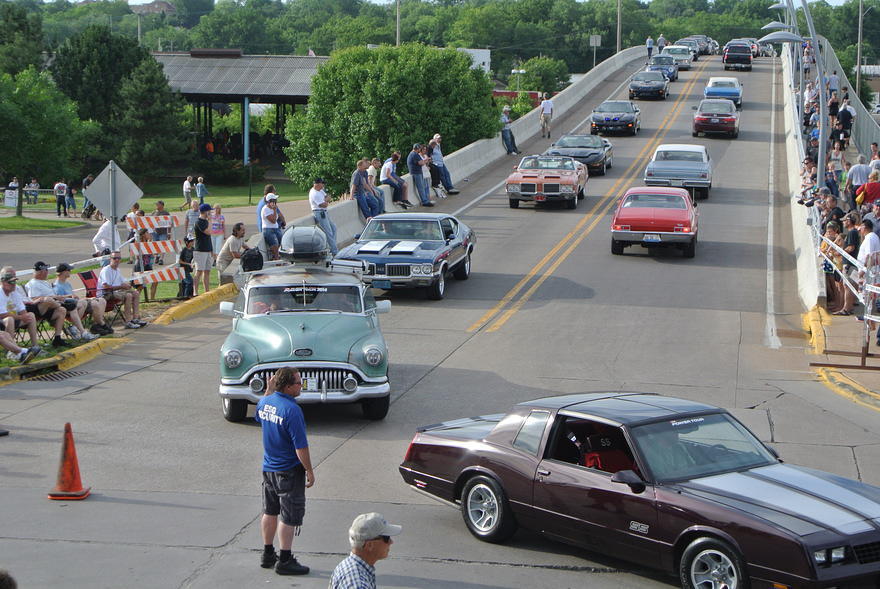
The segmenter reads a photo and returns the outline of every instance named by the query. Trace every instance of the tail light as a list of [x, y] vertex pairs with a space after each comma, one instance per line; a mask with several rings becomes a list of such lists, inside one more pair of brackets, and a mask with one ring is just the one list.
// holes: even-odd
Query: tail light
[[709, 118], [703, 116], [699, 116], [695, 118], [697, 122], [708, 122]]
[[410, 443], [404, 457], [404, 462], [409, 462], [412, 458], [414, 447], [415, 442], [419, 435], [419, 433], [415, 434]]
[[613, 224], [611, 228], [615, 231], [627, 231], [631, 230], [631, 225]]
[[707, 172], [702, 172], [700, 176], [702, 178], [707, 178], [708, 176]]
[[733, 117], [727, 117], [722, 119], [721, 118], [722, 122], [731, 123], [736, 121], [737, 120]]
[[646, 176], [650, 177], [654, 175], [652, 171], [647, 171], [646, 174]]
[[680, 225], [682, 226], [677, 226], [674, 228], [674, 232], [690, 232], [691, 229], [689, 225]]

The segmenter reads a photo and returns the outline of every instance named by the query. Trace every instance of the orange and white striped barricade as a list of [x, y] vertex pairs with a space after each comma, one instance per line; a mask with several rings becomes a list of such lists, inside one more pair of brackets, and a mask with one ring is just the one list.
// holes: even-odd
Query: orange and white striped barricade
[[179, 252], [183, 244], [181, 240], [166, 240], [162, 241], [158, 241], [132, 242], [129, 247], [132, 256], [149, 255], [163, 255], [167, 253], [174, 253]]
[[127, 215], [126, 220], [130, 229], [135, 230], [142, 228], [148, 229], [152, 231], [165, 228], [172, 229], [180, 226], [181, 223], [179, 218], [173, 215], [164, 215], [152, 216], [146, 215], [142, 216], [132, 215]]
[[167, 281], [181, 281], [184, 277], [185, 273], [183, 267], [169, 267], [163, 269], [140, 273], [133, 274], [131, 281], [133, 285], [144, 285]]

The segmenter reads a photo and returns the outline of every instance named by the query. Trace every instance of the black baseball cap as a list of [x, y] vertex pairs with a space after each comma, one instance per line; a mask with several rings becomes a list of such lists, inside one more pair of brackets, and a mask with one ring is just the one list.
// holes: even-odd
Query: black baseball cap
[[70, 265], [66, 263], [59, 263], [56, 268], [56, 272], [60, 274], [61, 272], [68, 271], [72, 271], [73, 267]]
[[47, 270], [49, 267], [46, 263], [42, 261], [39, 261], [34, 264], [34, 270], [37, 271]]
[[313, 184], [325, 184], [325, 180], [323, 178], [319, 177], [318, 177], [314, 179]]

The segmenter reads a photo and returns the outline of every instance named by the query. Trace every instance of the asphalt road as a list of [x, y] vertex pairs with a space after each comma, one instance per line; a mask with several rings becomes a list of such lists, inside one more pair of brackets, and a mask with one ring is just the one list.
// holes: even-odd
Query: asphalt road
[[[392, 312], [381, 319], [391, 349], [393, 401], [388, 418], [378, 423], [362, 421], [358, 407], [306, 407], [317, 483], [310, 493], [305, 526], [293, 549], [314, 572], [306, 578], [283, 578], [259, 568], [259, 476], [261, 449], [257, 425], [224, 422], [217, 397], [217, 352], [230, 324], [215, 311], [165, 328], [148, 328], [110, 355], [76, 369], [82, 373], [60, 382], [28, 382], [0, 388], [0, 421], [13, 435], [0, 440], [0, 566], [11, 569], [23, 587], [187, 587], [219, 589], [250, 586], [325, 588], [330, 571], [348, 550], [345, 531], [355, 514], [376, 509], [405, 527], [388, 560], [378, 564], [379, 585], [397, 588], [460, 588], [673, 587], [674, 578], [635, 569], [623, 561], [572, 548], [521, 531], [507, 545], [487, 545], [469, 536], [458, 512], [414, 493], [403, 484], [396, 470], [416, 426], [452, 418], [503, 411], [516, 402], [545, 395], [601, 390], [655, 391], [727, 406], [786, 459], [880, 485], [880, 422], [877, 415], [831, 394], [807, 368], [785, 195], [768, 190], [771, 178], [780, 187], [785, 173], [778, 64], [761, 58], [751, 73], [738, 73], [746, 88], [740, 139], [690, 138], [690, 116], [708, 76], [724, 74], [714, 56], [674, 83], [669, 101], [641, 102], [643, 119], [641, 135], [614, 139], [614, 167], [607, 176], [590, 179], [587, 197], [576, 210], [511, 208], [498, 187], [514, 163], [512, 157], [493, 163], [481, 176], [459, 184], [463, 194], [442, 204], [441, 210], [456, 210], [475, 197], [486, 196], [460, 214], [479, 234], [471, 280], [448, 283], [446, 300], [429, 302], [416, 293], [394, 293]], [[700, 202], [701, 230], [696, 258], [630, 248], [624, 256], [611, 256], [608, 211], [625, 188], [639, 184], [648, 154], [662, 141], [708, 144], [717, 171], [710, 199]], [[94, 495], [81, 503], [48, 502], [44, 494], [54, 485], [62, 427], [67, 420], [73, 424], [82, 476]], [[624, 80], [622, 74], [595, 93], [579, 112], [557, 122], [553, 137], [574, 128]], [[548, 140], [520, 141], [524, 152], [541, 152]]]

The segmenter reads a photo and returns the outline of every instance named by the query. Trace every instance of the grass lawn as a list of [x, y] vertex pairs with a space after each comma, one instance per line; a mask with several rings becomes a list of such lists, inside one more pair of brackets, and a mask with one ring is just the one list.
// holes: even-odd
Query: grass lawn
[[17, 216], [11, 217], [0, 217], [0, 231], [13, 230], [48, 230], [81, 226], [83, 222], [72, 221], [57, 219], [42, 219]]
[[[248, 186], [214, 186], [207, 184], [209, 192], [206, 202], [212, 204], [219, 204], [225, 208], [236, 206], [256, 205], [262, 196], [264, 185], [270, 183], [275, 186], [281, 202], [307, 199], [308, 192], [296, 189], [293, 184], [286, 180], [254, 182], [251, 188], [251, 203], [248, 202]], [[182, 182], [160, 182], [149, 184], [144, 187], [144, 197], [139, 201], [143, 209], [148, 212], [154, 210], [156, 201], [162, 199], [166, 204], [166, 209], [177, 211], [183, 202], [182, 189]]]

